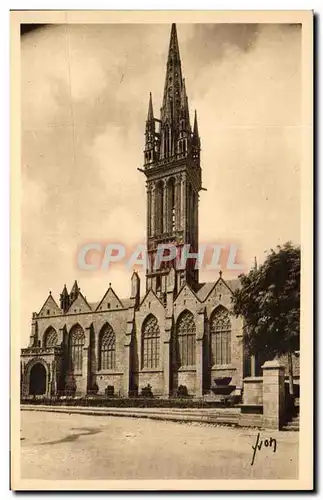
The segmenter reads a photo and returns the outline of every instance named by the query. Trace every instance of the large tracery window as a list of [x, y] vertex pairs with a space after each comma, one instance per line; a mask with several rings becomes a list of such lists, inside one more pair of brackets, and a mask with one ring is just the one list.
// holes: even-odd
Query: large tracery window
[[218, 307], [212, 315], [210, 323], [211, 356], [211, 361], [212, 365], [220, 365], [229, 364], [231, 361], [231, 323], [227, 309], [223, 307]]
[[82, 370], [83, 354], [83, 350], [85, 342], [85, 337], [83, 329], [80, 325], [76, 325], [70, 330], [69, 341], [69, 350], [70, 370], [81, 372]]
[[99, 354], [99, 370], [108, 370], [115, 369], [116, 365], [116, 340], [115, 333], [111, 326], [108, 324], [102, 328], [100, 335], [99, 344], [100, 353]]
[[158, 368], [159, 364], [160, 350], [160, 330], [158, 324], [157, 318], [153, 315], [149, 315], [146, 319], [143, 325], [142, 332], [142, 368]]
[[58, 342], [58, 338], [56, 330], [52, 327], [49, 327], [46, 331], [44, 337], [43, 345], [47, 348], [50, 347], [54, 347], [56, 346]]
[[177, 358], [179, 367], [190, 366], [195, 365], [195, 354], [196, 348], [195, 344], [196, 336], [196, 328], [193, 315], [190, 311], [184, 311], [180, 316], [178, 320], [176, 329], [177, 337]]

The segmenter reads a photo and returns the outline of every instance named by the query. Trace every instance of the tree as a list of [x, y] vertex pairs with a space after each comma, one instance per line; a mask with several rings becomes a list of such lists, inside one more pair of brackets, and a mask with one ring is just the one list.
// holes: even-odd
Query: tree
[[242, 315], [245, 321], [244, 331], [243, 335], [246, 348], [249, 354], [257, 354], [268, 359], [287, 354], [289, 363], [290, 393], [293, 394], [292, 365], [291, 366], [292, 353], [299, 350], [300, 316], [300, 247], [293, 246], [289, 241], [282, 246], [278, 246], [276, 250], [271, 249], [265, 261], [259, 268], [255, 267], [248, 274], [239, 276], [241, 283], [241, 288], [235, 291], [233, 295], [233, 311], [236, 316]]

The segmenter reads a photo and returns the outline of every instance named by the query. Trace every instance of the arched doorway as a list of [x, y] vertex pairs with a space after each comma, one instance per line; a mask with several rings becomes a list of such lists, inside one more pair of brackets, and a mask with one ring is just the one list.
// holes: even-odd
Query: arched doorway
[[47, 376], [45, 366], [41, 363], [37, 363], [32, 366], [30, 371], [29, 386], [29, 395], [42, 395], [46, 393], [46, 386]]

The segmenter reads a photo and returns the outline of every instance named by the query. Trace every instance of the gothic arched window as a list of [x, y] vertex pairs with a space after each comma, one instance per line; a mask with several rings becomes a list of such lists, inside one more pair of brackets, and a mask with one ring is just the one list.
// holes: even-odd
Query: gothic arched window
[[157, 318], [153, 315], [149, 315], [146, 319], [143, 325], [142, 330], [142, 368], [156, 368], [159, 366], [160, 350], [160, 330], [158, 324]]
[[76, 325], [70, 330], [69, 341], [69, 350], [70, 370], [82, 372], [83, 350], [85, 342], [85, 337], [83, 329], [80, 325]]
[[231, 323], [227, 309], [223, 307], [218, 307], [213, 313], [211, 317], [210, 324], [210, 332], [211, 354], [211, 361], [212, 365], [220, 365], [229, 364], [231, 361]]
[[116, 363], [116, 339], [114, 331], [110, 325], [106, 323], [102, 329], [99, 338], [99, 369], [104, 370], [115, 369]]
[[180, 316], [177, 322], [176, 330], [177, 338], [177, 359], [179, 367], [195, 365], [195, 352], [196, 328], [193, 314], [188, 311], [184, 311]]
[[43, 342], [44, 347], [52, 347], [56, 346], [58, 342], [58, 338], [56, 330], [52, 327], [50, 326], [46, 331], [44, 335], [44, 339]]

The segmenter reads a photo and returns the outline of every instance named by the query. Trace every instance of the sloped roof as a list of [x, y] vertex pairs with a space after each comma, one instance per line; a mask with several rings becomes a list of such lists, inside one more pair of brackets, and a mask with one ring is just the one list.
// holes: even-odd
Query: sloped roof
[[203, 302], [214, 286], [215, 284], [215, 282], [210, 282], [201, 284], [200, 283], [201, 287], [197, 292], [196, 295], [198, 296], [199, 300]]
[[[200, 287], [196, 294], [201, 302], [203, 302], [211, 291], [215, 285], [218, 281], [219, 280], [212, 282], [208, 282], [200, 284]], [[226, 280], [222, 278], [221, 278], [224, 283], [233, 291], [234, 291], [240, 287], [240, 280], [238, 279], [230, 279]]]
[[98, 306], [99, 305], [101, 301], [96, 301], [98, 302], [90, 302], [88, 303], [90, 307], [94, 312]]

